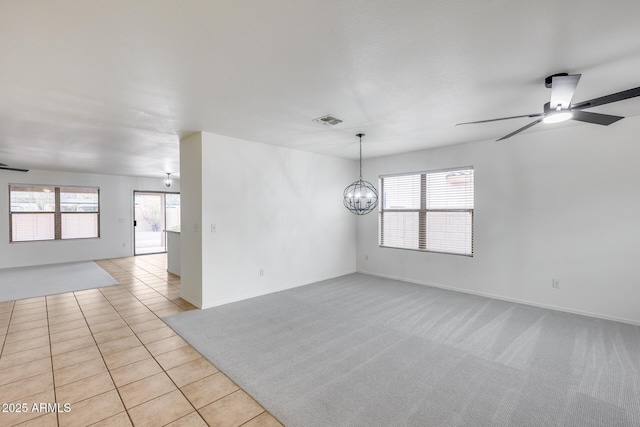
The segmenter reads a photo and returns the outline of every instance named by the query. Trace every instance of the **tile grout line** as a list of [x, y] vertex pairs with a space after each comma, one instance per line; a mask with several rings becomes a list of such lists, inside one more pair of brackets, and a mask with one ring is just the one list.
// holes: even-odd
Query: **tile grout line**
[[[163, 372], [176, 388], [176, 390], [180, 392], [184, 398], [193, 409], [197, 414], [201, 417], [194, 405], [191, 402], [184, 394], [182, 391], [168, 374], [164, 367], [158, 362], [155, 356], [155, 355], [150, 352], [149, 351], [146, 344], [141, 341], [140, 341], [142, 346], [144, 347], [146, 351], [148, 351], [151, 356], [151, 357], [158, 365], [162, 370], [162, 374]], [[161, 394], [161, 395], [140, 403], [130, 408], [127, 408], [125, 404], [124, 406], [124, 401], [121, 396], [117, 386], [116, 385], [116, 389], [123, 403], [123, 405], [128, 416], [133, 426], [133, 419], [131, 419], [131, 414], [130, 416], [129, 410], [132, 409], [149, 402], [153, 400], [166, 395], [173, 392], [175, 390], [172, 390], [166, 393]], [[120, 316], [127, 324], [127, 326], [138, 339], [139, 341], [138, 335], [136, 332], [131, 329], [131, 325], [128, 324], [125, 319], [121, 316], [117, 310], [109, 300], [109, 303]], [[147, 377], [141, 378], [133, 382], [139, 381], [143, 379], [145, 379], [158, 374], [152, 374]], [[135, 295], [131, 294], [128, 289], [127, 291], [131, 295], [144, 305], [144, 303], [138, 299]], [[151, 312], [156, 316], [157, 319], [162, 321], [162, 319], [158, 317], [155, 313]], [[177, 420], [173, 420], [168, 423], [164, 425], [167, 425]], [[111, 376], [111, 374], [109, 368], [107, 367], [108, 370]], [[100, 288], [100, 292], [104, 295], [104, 294]], [[161, 339], [155, 341], [157, 341], [164, 339], [164, 338]], [[135, 278], [135, 276], [131, 275], [131, 276]], [[185, 416], [189, 415], [190, 414], [186, 414]], [[176, 336], [180, 336], [178, 335], [176, 334]], [[131, 363], [135, 363], [137, 362], [133, 362]], [[115, 382], [114, 380], [114, 384], [115, 386]], [[178, 418], [179, 419], [183, 417]], [[183, 365], [178, 365], [181, 366]]]
[[[114, 386], [114, 390], [117, 392], [124, 409], [132, 424], [134, 423], [130, 418], [123, 401], [119, 391], [111, 374], [111, 371], [106, 364], [103, 353], [95, 339], [95, 335], [91, 327], [85, 314], [85, 310], [83, 310], [82, 305], [75, 292], [73, 294], [85, 322], [98, 351], [100, 353], [100, 357], [105, 365], [106, 370], [109, 375]], [[105, 299], [123, 321], [125, 320], [122, 317], [111, 303], [106, 297], [101, 288], [96, 288], [100, 293], [101, 297]], [[93, 424], [103, 421], [108, 418], [110, 418], [110, 416], [99, 420], [96, 420]], [[78, 403], [90, 399], [90, 397], [75, 403]], [[111, 415], [114, 416], [120, 414], [121, 412], [116, 413], [118, 414]], [[131, 332], [135, 334], [130, 328]], [[120, 283], [117, 284], [121, 285]]]
[[[257, 418], [266, 412], [267, 412], [265, 408], [263, 407], [264, 411], [258, 414], [254, 417], [248, 420], [239, 426], [237, 427], [241, 427], [247, 424], [253, 420]], [[262, 405], [260, 405], [261, 406], [262, 408]]]
[[[42, 298], [44, 298], [45, 304], [45, 319], [47, 322], [47, 336], [49, 339], [49, 363], [51, 367], [52, 381], [53, 379], [53, 369], [51, 351], [51, 346], [50, 339], [48, 334], [49, 330], [48, 313], [47, 300], [46, 302], [46, 296]], [[15, 313], [16, 301], [13, 301], [13, 303], [5, 337], [3, 342], [2, 351], [4, 351], [4, 342], [6, 342], [6, 338]], [[36, 374], [25, 378], [21, 378], [11, 383], [5, 384], [7, 385], [40, 375], [41, 374]], [[31, 418], [31, 419], [27, 421], [35, 420], [40, 418], [46, 416], [46, 414]], [[20, 364], [18, 365], [6, 368], [4, 369], [18, 368], [22, 365]], [[27, 339], [17, 341], [17, 342], [29, 340]], [[55, 401], [55, 390], [54, 392], [54, 403]], [[52, 387], [55, 388], [55, 384], [52, 384]], [[18, 424], [22, 423], [22, 421], [19, 421]], [[3, 355], [0, 353], [0, 357]], [[37, 360], [43, 360], [44, 358]], [[45, 392], [49, 390], [44, 390]], [[56, 418], [57, 420], [57, 413]]]
[[[93, 333], [81, 304], [77, 297], [75, 291], [73, 294], [75, 298], [82, 315], [85, 322], [98, 351], [108, 373], [114, 386], [115, 391], [116, 391], [126, 413], [126, 409], [123, 402], [114, 380], [109, 369], [108, 368], [104, 359], [104, 355], [102, 353]], [[119, 413], [107, 417], [102, 419], [96, 420], [90, 424], [95, 424], [105, 420], [112, 416], [118, 415]], [[89, 399], [96, 396], [92, 396], [75, 403], [79, 403]], [[109, 391], [102, 393], [97, 395], [103, 394]], [[133, 425], [132, 419], [130, 420], [132, 424]], [[102, 294], [101, 290], [100, 292], [101, 296]]]
[[[45, 308], [47, 324], [47, 330], [49, 345], [49, 353], [50, 357], [51, 373], [52, 385], [53, 389], [54, 403], [57, 402], [57, 397], [55, 383], [55, 372], [53, 364], [53, 352], [51, 338], [51, 333], [49, 319], [49, 306], [47, 296], [45, 296]], [[56, 410], [56, 420], [58, 427], [60, 424], [60, 412]]]
[[[152, 354], [148, 349], [146, 344], [141, 342], [144, 348], [148, 351], [151, 356], [151, 357], [160, 367], [163, 371], [163, 372], [171, 382], [182, 395], [184, 398], [194, 410], [195, 413], [198, 413], [199, 416], [202, 417], [191, 401], [184, 394], [180, 387], [179, 388], [171, 376], [167, 373], [167, 370], [160, 364], [156, 358], [156, 355]], [[165, 396], [165, 395], [173, 392], [174, 390], [168, 392], [147, 401], [141, 403], [129, 409], [132, 409], [148, 402], [159, 397]], [[164, 425], [166, 425], [178, 420], [173, 420], [168, 423]], [[132, 331], [136, 336], [137, 338], [137, 334], [136, 332], [132, 330]], [[157, 318], [162, 321], [162, 319], [156, 315]], [[163, 338], [159, 340], [153, 341], [152, 342], [160, 341], [161, 340], [165, 338]], [[131, 294], [136, 298], [137, 299], [136, 295]], [[141, 300], [140, 303], [144, 304]], [[180, 336], [177, 334], [176, 332], [176, 336]], [[167, 326], [166, 323], [162, 322]], [[181, 417], [177, 419], [184, 418], [182, 417]], [[187, 362], [185, 364], [186, 364], [191, 362]], [[178, 366], [183, 366], [184, 364], [181, 365]], [[190, 414], [186, 414], [185, 416], [186, 416]], [[171, 330], [175, 333], [175, 331]], [[127, 411], [128, 413], [128, 409], [126, 409]]]
[[[97, 348], [100, 353], [102, 360], [114, 386], [114, 388], [122, 404], [125, 413], [131, 424], [134, 425], [133, 421], [127, 409], [119, 389], [112, 375], [111, 370], [104, 359], [104, 355], [98, 344], [95, 340], [95, 337], [93, 332], [87, 322], [87, 324], [90, 330], [92, 337], [96, 343]], [[101, 288], [97, 288], [100, 292], [100, 293], [107, 301], [122, 320], [126, 323], [124, 319], [113, 305], [108, 299], [104, 293]], [[132, 333], [136, 333], [127, 324]], [[120, 284], [120, 281], [116, 279], [119, 284]], [[97, 422], [103, 421], [102, 419]], [[110, 417], [104, 418], [106, 419]], [[83, 315], [84, 317], [84, 310]]]
[[[150, 353], [151, 357], [160, 367], [162, 371], [180, 393], [188, 404], [193, 408], [193, 412], [186, 414], [182, 417], [178, 418], [177, 420], [173, 420], [168, 423], [164, 424], [165, 426], [187, 416], [192, 413], [196, 413], [203, 420], [205, 419], [200, 412], [184, 393], [182, 389], [178, 386], [174, 380], [168, 373], [166, 369], [160, 364], [156, 358], [156, 355], [153, 354], [148, 350], [147, 345], [153, 342], [159, 341], [166, 338], [163, 338], [158, 340], [147, 343], [142, 343], [143, 347]], [[126, 409], [128, 414], [129, 410], [144, 404], [150, 401], [174, 392], [175, 390], [170, 391], [147, 401], [141, 403], [131, 408]], [[177, 335], [174, 335], [180, 337], [180, 335], [178, 334], [165, 323], [161, 318], [156, 315], [158, 318]], [[186, 365], [187, 364], [193, 361], [189, 361], [177, 366], [172, 367], [171, 369]], [[233, 392], [228, 394], [217, 399], [216, 401], [233, 393]], [[207, 359], [198, 352], [203, 359], [207, 360]], [[134, 331], [132, 331], [136, 336], [137, 338], [137, 333]], [[167, 353], [174, 350], [170, 350], [162, 354]], [[189, 347], [193, 348], [190, 344], [186, 343], [190, 346]], [[194, 381], [195, 383], [201, 379]], [[132, 294], [136, 299], [138, 298]], [[218, 372], [222, 372], [219, 369]], [[144, 304], [141, 300], [140, 302]], [[240, 387], [237, 388], [240, 390]], [[193, 350], [197, 351], [196, 349]], [[214, 402], [209, 402], [212, 403]]]
[[4, 351], [4, 347], [9, 333], [9, 328], [15, 307], [15, 301], [12, 301], [12, 304], [9, 316], [9, 318], [4, 335], [2, 345], [0, 348], [0, 357], [1, 357]]

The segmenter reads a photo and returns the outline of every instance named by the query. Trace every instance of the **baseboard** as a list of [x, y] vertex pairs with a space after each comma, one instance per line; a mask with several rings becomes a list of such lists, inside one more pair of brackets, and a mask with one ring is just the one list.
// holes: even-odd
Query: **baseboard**
[[640, 321], [584, 311], [563, 307], [545, 304], [488, 293], [468, 290], [445, 285], [422, 281], [415, 280], [378, 273], [358, 270], [359, 273], [417, 284], [427, 286], [438, 288], [480, 296], [506, 301], [532, 306], [564, 312], [592, 317], [635, 325], [640, 325]]
[[201, 304], [196, 303], [195, 301], [188, 297], [181, 295], [179, 295], [180, 298], [184, 300], [201, 309], [202, 309]]
[[219, 306], [236, 302], [269, 294], [283, 291], [310, 284], [343, 276], [349, 274], [357, 273], [354, 271], [350, 271], [346, 272], [339, 273], [325, 277], [311, 279], [310, 281], [306, 281], [302, 283], [296, 283], [288, 285], [262, 292], [260, 292], [244, 295], [240, 297], [230, 299], [217, 302], [215, 304], [201, 308], [209, 308]]

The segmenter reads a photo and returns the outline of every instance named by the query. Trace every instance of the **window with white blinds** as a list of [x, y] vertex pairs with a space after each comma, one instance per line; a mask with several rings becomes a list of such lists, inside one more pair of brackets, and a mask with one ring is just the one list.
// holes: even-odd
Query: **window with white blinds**
[[379, 185], [382, 198], [379, 211], [379, 244], [384, 247], [408, 249], [455, 254], [473, 256], [473, 248], [474, 173], [472, 167], [385, 176], [380, 177]]
[[99, 237], [99, 189], [90, 187], [60, 187], [60, 205], [61, 227], [61, 239], [69, 239], [92, 238]]
[[10, 242], [38, 241], [47, 240], [90, 238], [99, 237], [99, 189], [94, 187], [63, 187], [40, 185], [9, 185], [10, 203]]

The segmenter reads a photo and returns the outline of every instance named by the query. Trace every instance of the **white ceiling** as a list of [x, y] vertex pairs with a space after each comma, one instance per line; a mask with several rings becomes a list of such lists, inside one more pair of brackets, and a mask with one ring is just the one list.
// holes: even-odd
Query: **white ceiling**
[[[640, 1], [571, 0], [357, 1], [278, 0], [262, 1], [165, 0], [55, 1], [0, 0], [0, 162], [26, 168], [160, 177], [179, 170], [179, 139], [199, 130], [271, 144], [356, 159], [359, 151], [355, 133], [364, 132], [364, 158], [465, 142], [498, 138], [528, 123], [529, 119], [456, 127], [459, 122], [541, 112], [551, 93], [542, 83], [545, 76], [558, 72], [583, 73], [574, 101], [580, 101], [640, 86]], [[640, 97], [593, 110], [628, 116], [640, 114]], [[334, 128], [321, 125], [311, 119], [330, 113], [345, 121]], [[527, 132], [543, 132], [553, 138], [553, 129], [540, 124]], [[596, 126], [574, 122], [563, 126]], [[500, 143], [518, 143], [516, 137]]]

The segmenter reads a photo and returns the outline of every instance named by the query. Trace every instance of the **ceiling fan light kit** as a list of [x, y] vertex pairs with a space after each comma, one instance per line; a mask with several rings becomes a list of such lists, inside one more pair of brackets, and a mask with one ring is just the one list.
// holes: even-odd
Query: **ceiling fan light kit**
[[555, 114], [547, 115], [543, 120], [544, 123], [549, 124], [559, 123], [565, 121], [570, 120], [573, 116], [572, 112], [568, 111], [563, 111], [565, 112], [560, 112]]
[[543, 113], [538, 113], [478, 121], [460, 123], [455, 125], [478, 124], [520, 118], [536, 118], [536, 120], [497, 140], [500, 141], [511, 137], [541, 122], [548, 124], [558, 123], [569, 120], [573, 120], [607, 126], [625, 117], [584, 111], [582, 110], [640, 96], [640, 87], [635, 88], [578, 103], [572, 104], [572, 100], [581, 74], [570, 75], [566, 73], [560, 73], [545, 77], [545, 86], [551, 89], [551, 100], [544, 105]]
[[562, 109], [559, 105], [554, 112], [549, 109], [549, 102], [545, 106], [545, 114], [542, 122], [549, 124], [558, 123], [572, 119], [573, 115], [572, 111], [567, 109]]

